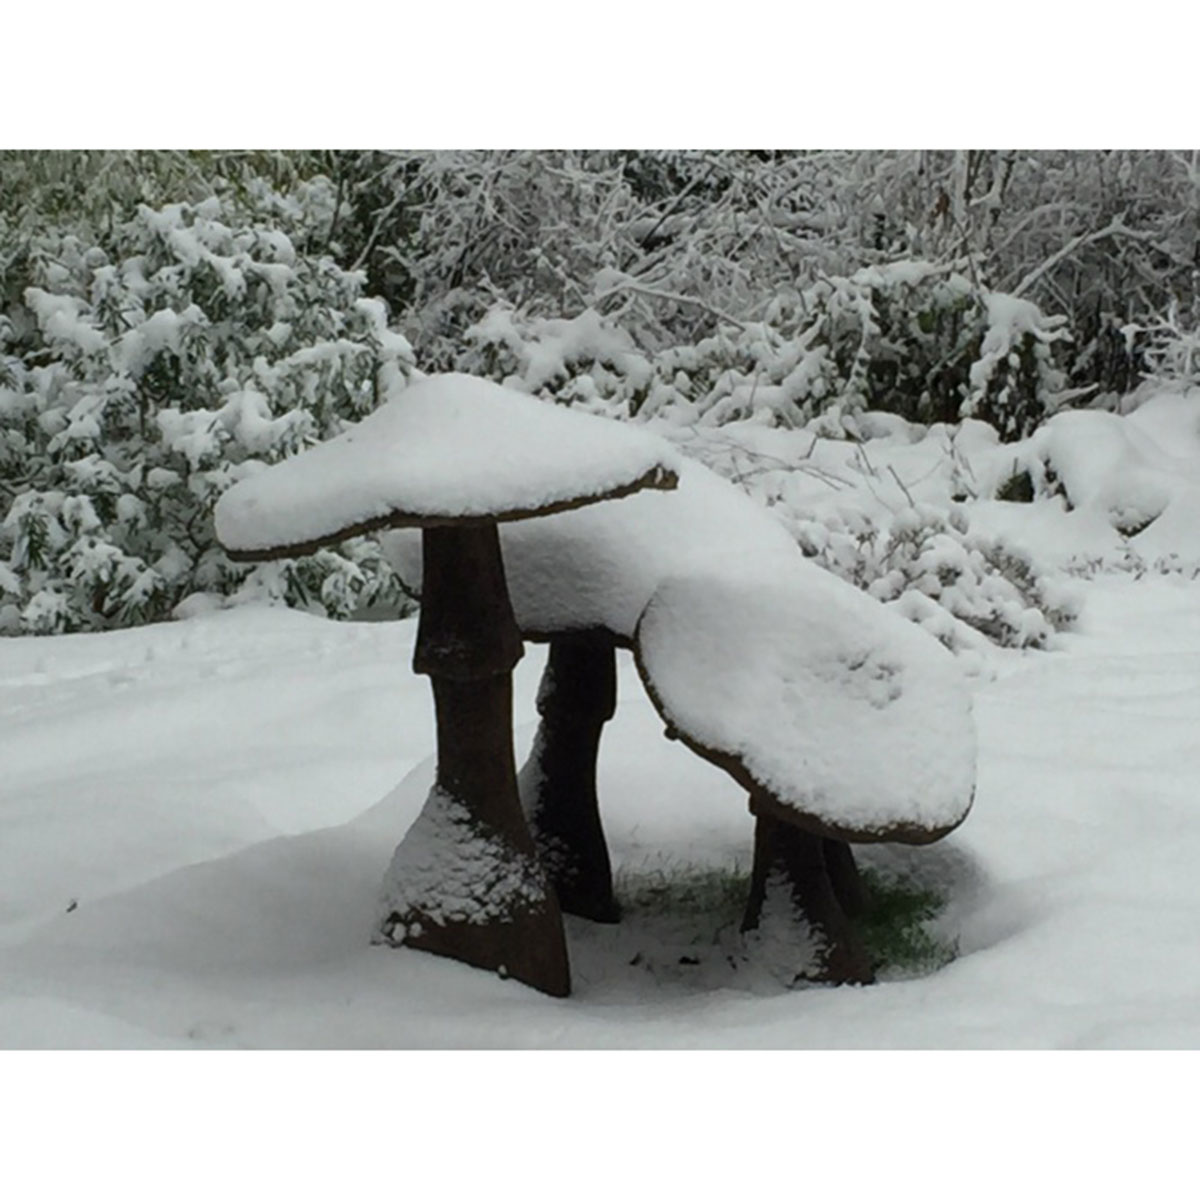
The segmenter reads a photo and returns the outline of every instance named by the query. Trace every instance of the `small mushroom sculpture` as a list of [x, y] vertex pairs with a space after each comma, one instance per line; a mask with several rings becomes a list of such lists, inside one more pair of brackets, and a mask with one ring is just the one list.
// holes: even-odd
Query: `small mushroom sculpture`
[[497, 525], [625, 497], [644, 488], [672, 488], [676, 481], [673, 456], [660, 440], [623, 425], [557, 407], [474, 377], [451, 373], [415, 381], [346, 433], [244, 479], [226, 492], [214, 511], [218, 538], [236, 560], [260, 560], [301, 555], [349, 537], [385, 528], [420, 527], [424, 596], [412, 669], [431, 678], [437, 724], [437, 777], [424, 808], [398, 848], [386, 878], [377, 941], [420, 948], [514, 977], [552, 995], [568, 995], [570, 977], [559, 906], [542, 870], [519, 803], [512, 744], [511, 671], [524, 651], [507, 590]]
[[645, 687], [671, 733], [746, 787], [756, 819], [754, 867], [743, 930], [755, 929], [772, 897], [811, 927], [818, 943], [817, 960], [804, 977], [824, 982], [871, 982], [875, 971], [849, 920], [863, 905], [863, 892], [848, 844], [878, 842], [928, 844], [943, 837], [965, 820], [974, 796], [975, 740], [970, 701], [954, 659], [935, 639], [852, 586], [803, 559], [766, 555], [663, 579], [639, 621], [634, 656]]

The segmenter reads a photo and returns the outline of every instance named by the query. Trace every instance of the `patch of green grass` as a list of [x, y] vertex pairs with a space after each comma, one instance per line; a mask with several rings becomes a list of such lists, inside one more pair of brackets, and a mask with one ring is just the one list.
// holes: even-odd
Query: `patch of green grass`
[[[740, 865], [704, 866], [664, 861], [652, 866], [619, 869], [613, 885], [624, 917], [648, 919], [666, 918], [695, 924], [695, 939], [698, 944], [712, 940], [713, 930], [738, 928], [750, 889], [749, 870]], [[898, 977], [928, 975], [957, 958], [957, 944], [932, 932], [930, 926], [946, 906], [946, 896], [910, 880], [899, 880], [867, 867], [861, 871], [868, 898], [867, 910], [853, 921], [878, 972]]]
[[749, 872], [736, 864], [725, 866], [702, 866], [666, 863], [656, 867], [637, 870], [626, 868], [618, 870], [614, 883], [617, 900], [623, 912], [683, 916], [727, 917], [730, 921], [739, 921], [749, 890]]
[[878, 971], [917, 975], [929, 974], [957, 958], [957, 943], [933, 935], [928, 926], [946, 906], [946, 898], [935, 891], [911, 882], [894, 880], [866, 867], [861, 872], [868, 896], [867, 909], [855, 922]]

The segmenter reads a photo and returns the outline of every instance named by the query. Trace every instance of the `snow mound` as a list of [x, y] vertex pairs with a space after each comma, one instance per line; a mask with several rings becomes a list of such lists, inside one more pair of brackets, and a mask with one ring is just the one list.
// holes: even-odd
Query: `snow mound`
[[[732, 779], [661, 735], [661, 723], [619, 654], [621, 706], [606, 732], [598, 790], [627, 919], [613, 927], [566, 919], [575, 992], [569, 1005], [440, 956], [370, 946], [380, 880], [398, 839], [417, 817], [434, 778], [428, 684], [408, 673], [415, 621], [346, 625], [273, 609], [244, 609], [122, 632], [0, 640], [0, 744], [7, 770], [0, 800], [0, 1047], [513, 1048], [1200, 1048], [1200, 956], [1190, 952], [1200, 920], [1200, 814], [1194, 792], [1200, 769], [1200, 584], [1183, 577], [1086, 579], [1087, 619], [1057, 654], [1013, 655], [1002, 679], [976, 681], [980, 803], [962, 828], [934, 847], [866, 846], [855, 852], [864, 866], [906, 874], [949, 897], [938, 930], [959, 943], [959, 959], [931, 976], [867, 988], [789, 991], [741, 957], [737, 896], [727, 918], [694, 909], [660, 882], [735, 864], [744, 876], [753, 822]], [[545, 650], [533, 646], [514, 672], [515, 711], [530, 718]], [[517, 727], [518, 759], [534, 728]]]
[[1107, 412], [1079, 411], [1060, 413], [1030, 440], [1044, 470], [1049, 467], [1073, 508], [1099, 512], [1117, 530], [1133, 535], [1163, 513], [1173, 495], [1169, 477], [1164, 477], [1162, 449], [1123, 418]]
[[851, 586], [799, 559], [754, 556], [707, 571], [666, 579], [655, 594], [638, 625], [636, 651], [642, 676], [664, 720], [691, 746], [801, 816], [814, 832], [855, 841], [931, 841], [958, 825], [969, 811], [974, 789], [975, 740], [970, 701], [953, 657], [932, 638]]
[[[1001, 501], [979, 499], [971, 507], [972, 531], [986, 531], [1026, 550], [1044, 566], [1099, 567], [1123, 569], [1200, 568], [1200, 414], [1195, 394], [1160, 392], [1126, 416], [1095, 410], [1062, 411], [1024, 442], [980, 450], [972, 466], [983, 496], [997, 496]], [[1017, 483], [1023, 471], [1033, 493], [1032, 504], [1005, 503], [1006, 484]]]
[[479, 378], [454, 373], [425, 378], [407, 387], [347, 432], [236, 484], [221, 499], [214, 512], [218, 537], [228, 549], [249, 554], [300, 546], [390, 523], [419, 524], [432, 520], [506, 519], [572, 505], [662, 479], [676, 467], [676, 452], [658, 437], [622, 424], [557, 407]]

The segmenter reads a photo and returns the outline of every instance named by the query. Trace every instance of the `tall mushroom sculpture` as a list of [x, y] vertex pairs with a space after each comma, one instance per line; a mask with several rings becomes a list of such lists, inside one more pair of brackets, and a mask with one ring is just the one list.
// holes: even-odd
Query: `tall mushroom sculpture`
[[[638, 619], [664, 576], [711, 568], [713, 563], [754, 553], [800, 558], [790, 534], [751, 498], [698, 462], [683, 458], [678, 465], [678, 487], [670, 492], [647, 490], [618, 504], [603, 504], [502, 527], [501, 541], [517, 624], [526, 639], [550, 644], [537, 702], [540, 722], [528, 759], [518, 774], [521, 798], [546, 869], [564, 911], [601, 922], [617, 919], [610, 862], [599, 815], [596, 787], [597, 754], [604, 725], [614, 713], [616, 698], [616, 648], [633, 649]], [[414, 595], [421, 593], [422, 555], [416, 531], [404, 530], [384, 535], [381, 546], [405, 587]]]
[[236, 484], [220, 499], [215, 514], [217, 537], [236, 560], [259, 560], [298, 556], [349, 537], [385, 528], [419, 527], [422, 531], [423, 602], [412, 669], [431, 678], [437, 724], [437, 777], [423, 810], [397, 850], [385, 883], [377, 940], [424, 949], [514, 977], [554, 996], [569, 994], [569, 971], [559, 906], [543, 875], [519, 802], [512, 745], [511, 672], [523, 651], [506, 584], [497, 525], [619, 498], [646, 488], [675, 487], [675, 461], [661, 441], [625, 426], [553, 406], [478, 378], [449, 373], [414, 382], [348, 432]]

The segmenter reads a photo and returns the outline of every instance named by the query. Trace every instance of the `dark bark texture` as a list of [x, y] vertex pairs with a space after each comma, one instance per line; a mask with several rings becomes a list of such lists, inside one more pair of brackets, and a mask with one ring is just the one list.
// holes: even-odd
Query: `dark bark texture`
[[422, 531], [423, 599], [413, 663], [414, 672], [440, 678], [477, 679], [510, 672], [523, 655], [523, 642], [511, 608], [496, 524], [477, 526], [439, 526]]
[[537, 702], [541, 721], [529, 757], [518, 778], [522, 799], [542, 861], [564, 911], [600, 922], [613, 923], [620, 917], [613, 890], [611, 865], [599, 814], [596, 779], [597, 759], [603, 727], [616, 710], [616, 669], [613, 637], [602, 630], [559, 635], [552, 640]]
[[851, 846], [842, 840], [822, 839], [825, 863], [836, 898], [843, 911], [851, 918], [859, 916], [866, 911], [868, 900], [866, 888], [855, 861]]

